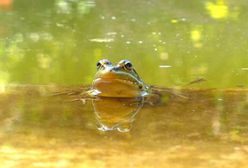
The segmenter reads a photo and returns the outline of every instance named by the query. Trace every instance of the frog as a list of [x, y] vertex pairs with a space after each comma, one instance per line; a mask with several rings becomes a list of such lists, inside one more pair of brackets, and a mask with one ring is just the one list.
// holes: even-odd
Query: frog
[[82, 100], [83, 102], [86, 100], [91, 100], [97, 98], [133, 98], [138, 99], [143, 101], [147, 104], [154, 105], [159, 104], [164, 96], [168, 97], [175, 96], [179, 97], [183, 99], [187, 99], [188, 98], [180, 94], [180, 89], [179, 91], [169, 88], [160, 87], [146, 84], [141, 78], [135, 69], [131, 61], [125, 59], [121, 60], [115, 65], [111, 64], [113, 63], [107, 59], [101, 59], [96, 63], [96, 67], [97, 71], [93, 80], [92, 85], [70, 91], [66, 91], [61, 93], [56, 93], [53, 95], [69, 95], [73, 96], [74, 95], [78, 97], [72, 100], [75, 101]]
[[147, 97], [150, 93], [150, 87], [146, 84], [144, 82], [140, 77], [134, 67], [131, 61], [125, 59], [121, 60], [115, 65], [114, 65], [107, 59], [103, 59], [99, 61], [98, 61], [96, 65], [97, 72], [93, 81], [91, 91], [88, 93], [93, 96], [103, 97], [122, 98], [126, 98]]

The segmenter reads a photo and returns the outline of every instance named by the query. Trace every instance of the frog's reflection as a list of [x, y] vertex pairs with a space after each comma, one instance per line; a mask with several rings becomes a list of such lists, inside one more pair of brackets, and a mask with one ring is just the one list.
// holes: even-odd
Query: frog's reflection
[[143, 99], [123, 98], [99, 98], [92, 100], [92, 101], [96, 117], [98, 124], [98, 129], [102, 131], [111, 131], [116, 130], [120, 132], [129, 132], [135, 119], [136, 114], [137, 114], [142, 107], [144, 102]]

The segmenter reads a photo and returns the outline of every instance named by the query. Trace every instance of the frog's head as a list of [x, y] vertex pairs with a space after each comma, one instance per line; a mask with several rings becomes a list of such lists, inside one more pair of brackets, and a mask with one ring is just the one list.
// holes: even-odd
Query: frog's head
[[147, 87], [143, 82], [135, 70], [131, 62], [127, 60], [121, 60], [117, 65], [113, 65], [110, 61], [106, 59], [101, 59], [103, 60], [98, 61], [96, 67], [97, 65], [97, 72], [95, 78], [93, 82], [92, 87], [94, 91], [93, 94], [96, 95], [104, 97], [137, 97], [142, 96], [147, 89]]

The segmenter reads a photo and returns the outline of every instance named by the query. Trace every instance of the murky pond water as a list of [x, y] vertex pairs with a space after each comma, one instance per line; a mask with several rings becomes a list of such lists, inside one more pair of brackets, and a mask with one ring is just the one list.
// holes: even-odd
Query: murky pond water
[[[248, 4], [246, 0], [205, 0], [199, 1], [187, 0], [187, 2], [176, 0], [167, 1], [163, 0], [127, 0], [123, 1], [109, 0], [0, 0], [0, 167], [190, 167], [218, 167], [243, 168], [248, 166], [248, 55]], [[92, 99], [79, 96], [82, 89], [82, 85], [90, 85], [96, 72], [96, 62], [104, 57], [115, 63], [123, 59], [129, 59], [145, 83], [155, 86], [174, 88], [178, 95], [163, 95], [160, 101], [153, 103], [145, 100], [129, 99]], [[73, 94], [56, 94], [75, 89], [80, 91]], [[187, 84], [196, 79], [204, 79], [205, 82]]]
[[248, 90], [182, 90], [181, 94], [186, 95], [187, 99], [176, 96], [164, 98], [158, 105], [143, 104], [142, 108], [136, 100], [108, 99], [76, 99], [75, 95], [52, 95], [53, 91], [62, 89], [54, 86], [14, 86], [5, 88], [5, 92], [1, 93], [0, 100], [1, 110], [0, 123], [1, 135], [0, 162], [3, 167], [94, 167], [145, 167], [235, 167], [246, 167], [248, 156]]

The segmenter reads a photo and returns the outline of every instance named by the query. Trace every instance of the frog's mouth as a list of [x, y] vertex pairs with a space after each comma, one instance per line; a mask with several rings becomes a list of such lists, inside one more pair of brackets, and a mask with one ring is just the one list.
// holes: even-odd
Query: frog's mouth
[[93, 82], [92, 88], [95, 90], [98, 96], [109, 97], [136, 97], [140, 96], [140, 93], [141, 91], [138, 84], [136, 82], [124, 79], [114, 78], [116, 79], [108, 78], [104, 78], [98, 77], [100, 78], [96, 78]]
[[101, 78], [96, 78], [93, 82], [93, 87], [97, 88], [99, 87], [103, 88], [102, 87], [110, 88], [114, 89], [113, 88], [125, 90], [140, 90], [139, 85], [136, 81], [124, 79], [114, 78], [116, 79], [108, 78], [103, 78], [99, 77]]
[[109, 82], [113, 83], [116, 82], [125, 84], [133, 86], [137, 86], [138, 84], [136, 81], [132, 80], [125, 79], [115, 78], [114, 79], [110, 78], [104, 78], [101, 77], [97, 78], [93, 81], [98, 82]]
[[112, 82], [110, 81], [115, 82], [113, 81], [117, 82], [132, 86], [132, 85], [134, 86], [138, 86], [140, 83], [140, 81], [133, 76], [127, 73], [119, 72], [108, 70], [108, 71], [103, 72], [105, 73], [100, 74], [97, 76], [96, 77], [95, 81], [101, 81]]

